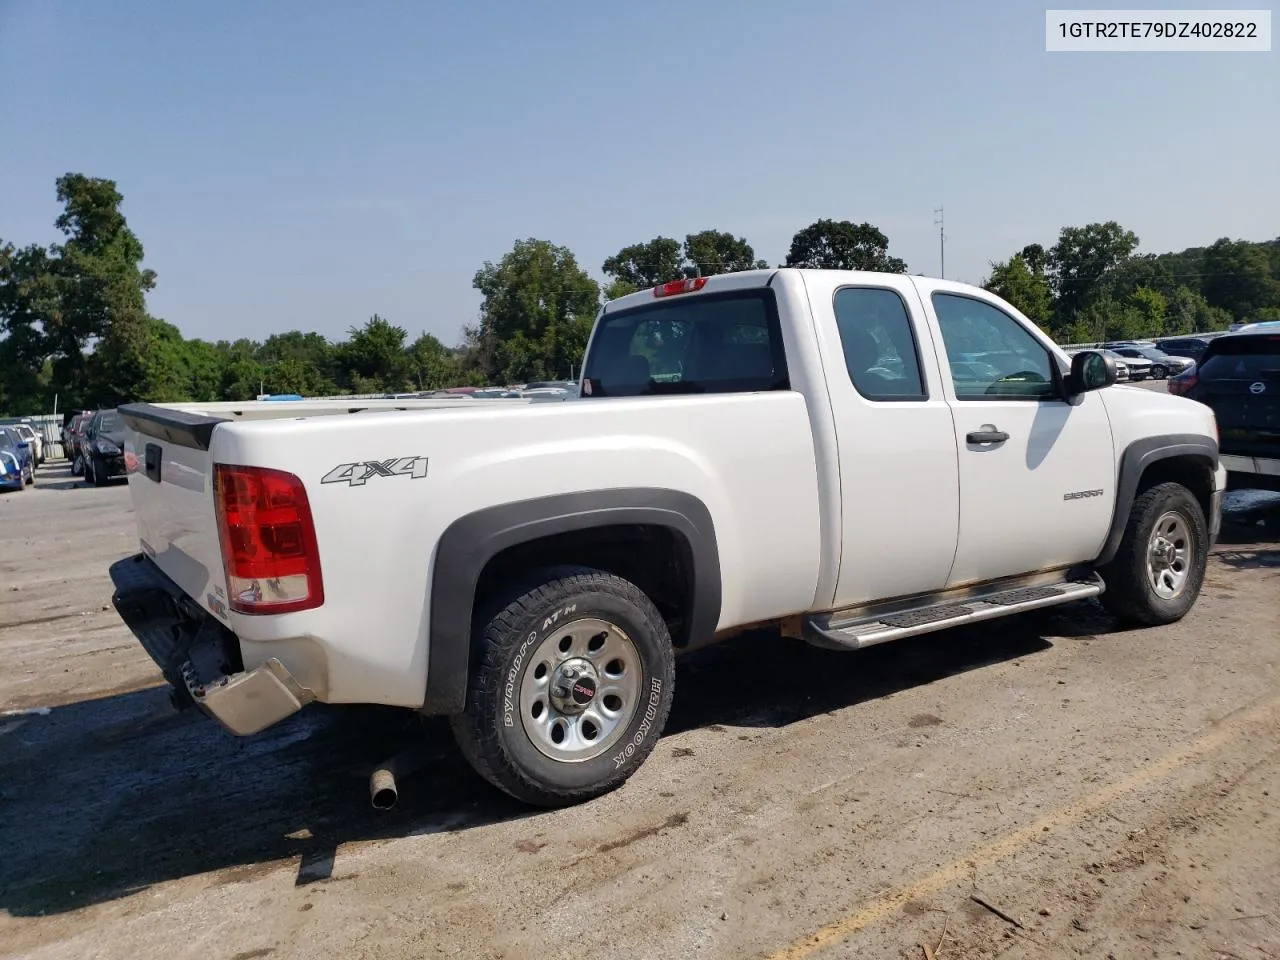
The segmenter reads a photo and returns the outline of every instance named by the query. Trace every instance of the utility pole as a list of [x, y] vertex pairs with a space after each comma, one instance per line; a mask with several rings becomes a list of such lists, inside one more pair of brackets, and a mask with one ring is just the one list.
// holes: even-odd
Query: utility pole
[[945, 238], [943, 212], [943, 206], [934, 210], [935, 217], [934, 224], [939, 226], [940, 254], [940, 278], [945, 280]]

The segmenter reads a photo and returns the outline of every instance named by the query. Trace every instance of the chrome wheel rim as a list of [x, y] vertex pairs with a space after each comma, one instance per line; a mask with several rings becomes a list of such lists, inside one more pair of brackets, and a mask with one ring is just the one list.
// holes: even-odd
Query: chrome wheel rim
[[1187, 523], [1180, 513], [1166, 511], [1157, 521], [1148, 542], [1147, 553], [1147, 573], [1149, 582], [1154, 592], [1163, 599], [1173, 600], [1181, 594], [1189, 578], [1191, 566], [1192, 539]]
[[619, 740], [636, 714], [643, 683], [643, 669], [636, 645], [619, 626], [593, 617], [569, 622], [543, 640], [529, 657], [520, 685], [520, 706], [523, 728], [533, 745], [544, 755], [559, 762], [583, 762], [601, 755]]

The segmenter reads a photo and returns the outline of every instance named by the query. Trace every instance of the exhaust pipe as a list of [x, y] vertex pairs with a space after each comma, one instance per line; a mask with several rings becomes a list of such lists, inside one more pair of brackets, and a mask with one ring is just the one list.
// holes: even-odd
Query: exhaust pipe
[[371, 773], [369, 786], [372, 805], [377, 810], [391, 810], [398, 801], [398, 780], [408, 776], [424, 767], [430, 758], [425, 745], [420, 743], [407, 747], [380, 765]]
[[370, 789], [372, 805], [376, 810], [388, 810], [394, 807], [398, 799], [398, 790], [393, 763], [389, 761], [373, 771], [370, 780]]

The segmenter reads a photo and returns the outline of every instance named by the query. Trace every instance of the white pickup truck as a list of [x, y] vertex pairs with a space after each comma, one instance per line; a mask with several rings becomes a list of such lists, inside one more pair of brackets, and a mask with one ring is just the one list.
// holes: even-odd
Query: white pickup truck
[[1213, 414], [1206, 405], [1115, 383], [1114, 360], [1090, 350], [1068, 357], [1012, 306], [974, 286], [905, 275], [778, 269], [682, 280], [607, 303], [594, 326], [577, 400], [333, 402], [121, 406], [141, 552], [114, 564], [115, 605], [187, 706], [194, 703], [239, 736], [258, 732], [312, 702], [385, 704], [449, 717], [462, 753], [489, 782], [530, 804], [555, 807], [615, 789], [637, 770], [662, 732], [673, 698], [676, 656], [748, 628], [777, 625], [784, 636], [840, 651], [1096, 596], [1124, 622], [1156, 625], [1181, 619], [1199, 596], [1225, 484]]

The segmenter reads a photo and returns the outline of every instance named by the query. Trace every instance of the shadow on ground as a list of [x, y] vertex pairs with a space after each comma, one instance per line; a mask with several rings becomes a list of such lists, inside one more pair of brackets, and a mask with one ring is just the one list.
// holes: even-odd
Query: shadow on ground
[[[70, 465], [64, 461], [44, 466], [37, 470], [35, 487], [44, 490], [70, 490], [83, 488], [88, 489], [93, 488], [93, 484], [81, 477], [72, 475]], [[105, 487], [127, 486], [126, 478], [114, 478], [106, 482]]]
[[[297, 859], [297, 885], [328, 878], [336, 849], [341, 843], [460, 830], [535, 815], [478, 780], [458, 754], [443, 722], [393, 710], [313, 707], [255, 738], [232, 738], [198, 715], [172, 713], [164, 689], [150, 689], [0, 718], [0, 908], [17, 917], [60, 912], [135, 893], [157, 883], [222, 869], [225, 882], [277, 869], [281, 860]], [[766, 634], [750, 635], [683, 657], [668, 734], [715, 726], [777, 727], [993, 664], [1051, 649], [1050, 637], [1088, 636], [1112, 630], [1112, 620], [1091, 601], [1032, 613], [1007, 621], [920, 637], [850, 655], [824, 651]], [[400, 805], [379, 813], [370, 807], [366, 778], [374, 765], [425, 736], [430, 759], [425, 770], [402, 783]], [[1275, 553], [1257, 540], [1263, 527], [1230, 526], [1219, 551]]]
[[1215, 552], [1216, 558], [1231, 568], [1239, 569], [1280, 568], [1280, 495], [1264, 495], [1245, 502], [1240, 509], [1225, 517]]

